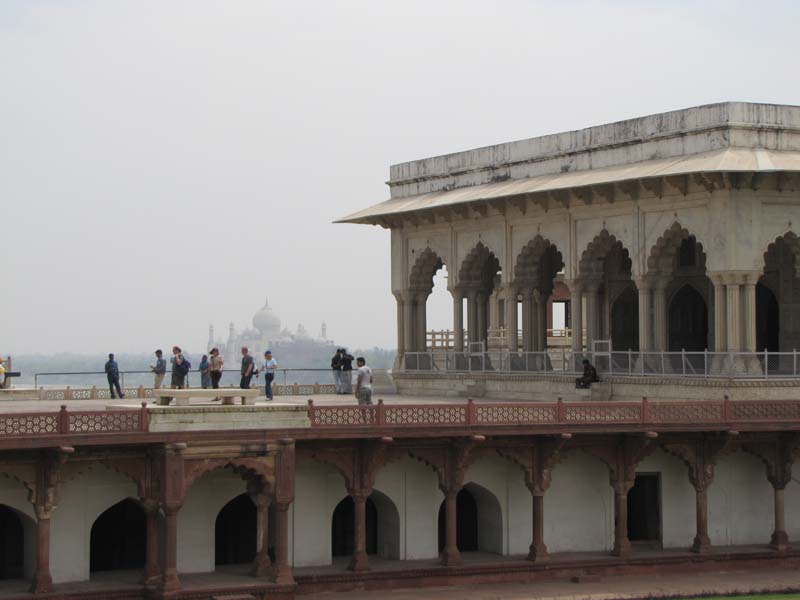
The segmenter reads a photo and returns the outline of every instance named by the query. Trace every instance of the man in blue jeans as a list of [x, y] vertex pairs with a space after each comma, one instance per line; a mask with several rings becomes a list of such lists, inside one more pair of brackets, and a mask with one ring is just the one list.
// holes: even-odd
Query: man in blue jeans
[[117, 395], [120, 399], [125, 397], [123, 393], [122, 393], [119, 381], [119, 371], [117, 363], [114, 358], [114, 354], [112, 352], [108, 356], [108, 360], [105, 364], [105, 370], [110, 390], [110, 398], [115, 399], [114, 390], [116, 387]]
[[241, 368], [241, 372], [240, 389], [250, 389], [250, 382], [255, 370], [255, 361], [253, 357], [249, 355], [249, 351], [247, 347], [242, 347], [241, 350], [242, 357]]
[[267, 350], [264, 355], [263, 369], [265, 378], [265, 393], [267, 401], [273, 400], [272, 384], [274, 380], [276, 370], [278, 366], [277, 362], [274, 358], [270, 350]]

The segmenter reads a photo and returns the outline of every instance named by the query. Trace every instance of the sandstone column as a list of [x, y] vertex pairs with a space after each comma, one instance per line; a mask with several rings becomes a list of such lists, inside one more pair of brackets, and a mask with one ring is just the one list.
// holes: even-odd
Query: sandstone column
[[452, 290], [453, 302], [453, 316], [454, 338], [454, 349], [458, 352], [463, 352], [464, 348], [464, 337], [463, 314], [463, 293], [459, 290]]
[[159, 508], [157, 500], [144, 500], [142, 504], [146, 518], [146, 554], [143, 578], [143, 583], [147, 585], [152, 585], [157, 583], [160, 576], [158, 538], [158, 528]]
[[612, 552], [615, 556], [625, 557], [630, 555], [631, 551], [631, 545], [628, 536], [628, 524], [627, 501], [628, 493], [634, 483], [621, 477], [612, 481], [615, 497], [615, 531], [614, 546]]
[[367, 490], [350, 490], [349, 493], [354, 503], [354, 551], [348, 568], [352, 571], [365, 571], [369, 570], [369, 563], [366, 551], [366, 503], [369, 493]]
[[509, 351], [513, 353], [517, 352], [519, 344], [518, 335], [517, 310], [517, 289], [508, 288], [506, 302], [506, 321], [507, 343]]
[[258, 550], [252, 566], [251, 573], [254, 577], [265, 577], [271, 572], [271, 561], [268, 553], [269, 541], [269, 513], [270, 499], [268, 495], [261, 493], [256, 496], [255, 501], [257, 509], [257, 523], [259, 526], [259, 539]]
[[49, 567], [50, 549], [50, 519], [51, 515], [50, 511], [38, 506], [36, 507], [37, 524], [37, 546], [36, 565], [31, 587], [31, 592], [36, 593], [47, 593], [52, 591], [52, 580]]
[[441, 557], [441, 564], [448, 566], [454, 566], [462, 564], [462, 559], [457, 546], [457, 494], [461, 488], [450, 487], [445, 492], [445, 543]]
[[770, 542], [770, 547], [781, 553], [790, 549], [788, 535], [785, 528], [784, 491], [787, 482], [780, 482], [779, 486], [773, 483], [774, 499], [774, 528]]
[[180, 587], [177, 569], [177, 514], [180, 509], [180, 505], [165, 505], [164, 508], [165, 517], [164, 522], [164, 534], [165, 538], [164, 549], [164, 570], [161, 585], [161, 591], [166, 592], [177, 591]]
[[272, 582], [282, 584], [292, 584], [294, 581], [291, 568], [289, 564], [289, 554], [288, 550], [289, 542], [289, 518], [288, 514], [291, 502], [285, 501], [279, 501], [275, 503], [275, 562], [272, 572]]

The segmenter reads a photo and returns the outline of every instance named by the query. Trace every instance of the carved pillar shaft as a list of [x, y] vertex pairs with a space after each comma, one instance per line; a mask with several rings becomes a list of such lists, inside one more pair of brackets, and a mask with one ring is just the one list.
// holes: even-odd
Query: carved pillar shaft
[[756, 312], [755, 291], [756, 287], [755, 283], [748, 282], [742, 286], [743, 304], [743, 350], [746, 352], [756, 352]]
[[403, 306], [404, 318], [403, 316], [404, 336], [404, 347], [406, 351], [413, 351], [414, 347], [414, 314], [412, 297], [407, 293], [404, 299]]
[[477, 330], [477, 336], [475, 341], [480, 342], [486, 340], [487, 326], [486, 318], [487, 314], [487, 298], [485, 293], [481, 292], [476, 295]]
[[420, 352], [425, 352], [427, 349], [427, 320], [426, 307], [428, 292], [419, 292], [416, 297], [416, 325], [417, 329], [415, 351]]
[[506, 300], [506, 316], [507, 342], [508, 348], [510, 352], [517, 352], [519, 344], [518, 336], [517, 309], [517, 290], [509, 288]]
[[529, 290], [524, 290], [523, 294], [522, 309], [522, 325], [523, 349], [526, 353], [532, 351], [532, 328], [531, 324], [532, 310], [532, 292]]
[[596, 287], [591, 287], [587, 293], [587, 347], [591, 350], [593, 341], [599, 339], [599, 330], [600, 318], [599, 309], [599, 293]]
[[460, 565], [462, 561], [457, 545], [457, 491], [450, 490], [445, 495], [445, 543], [441, 558], [441, 563], [447, 566]]
[[773, 486], [774, 496], [774, 530], [771, 537], [770, 543], [770, 547], [778, 551], [785, 551], [789, 549], [789, 541], [785, 526], [784, 488]]
[[724, 352], [728, 349], [727, 342], [727, 304], [725, 284], [720, 276], [714, 276], [712, 279], [714, 287], [714, 308], [715, 352]]
[[544, 530], [544, 498], [542, 494], [532, 493], [532, 542], [529, 549], [528, 559], [535, 562], [539, 562], [548, 558], [548, 551], [544, 541], [543, 528]]
[[397, 305], [397, 350], [398, 356], [402, 356], [405, 351], [405, 322], [404, 324], [405, 317], [404, 302], [401, 294], [395, 294]]
[[660, 282], [655, 287], [653, 291], [653, 347], [656, 352], [666, 352], [668, 348], [667, 323], [666, 291], [664, 282]]
[[369, 563], [366, 551], [366, 501], [369, 494], [360, 490], [350, 493], [354, 503], [354, 552], [348, 568], [353, 571], [365, 571], [369, 570]]
[[617, 556], [624, 557], [630, 555], [631, 551], [631, 546], [628, 538], [627, 509], [627, 497], [630, 486], [626, 485], [615, 485], [615, 534], [614, 545], [612, 553]]
[[740, 286], [736, 283], [727, 283], [726, 290], [727, 332], [727, 350], [737, 352], [742, 350], [740, 332], [741, 327], [740, 300]]
[[180, 507], [165, 507], [164, 530], [164, 564], [163, 575], [161, 585], [162, 591], [173, 591], [180, 588], [180, 582], [177, 570], [177, 514]]
[[157, 502], [155, 502], [145, 504], [146, 528], [146, 541], [145, 564], [143, 578], [144, 584], [156, 584], [160, 575], [159, 562], [158, 531], [158, 524], [159, 512]]
[[463, 314], [463, 297], [461, 291], [453, 291], [453, 316], [454, 340], [455, 350], [458, 352], [463, 352], [464, 348], [464, 337]]
[[288, 514], [290, 502], [277, 502], [275, 506], [275, 561], [272, 572], [272, 578], [273, 582], [281, 584], [290, 584], [294, 583], [292, 572], [289, 562], [289, 518]]
[[711, 545], [708, 532], [707, 489], [705, 485], [696, 485], [696, 535], [693, 542], [692, 551], [698, 553], [705, 553], [710, 551]]
[[583, 351], [583, 323], [582, 294], [580, 286], [575, 282], [570, 288], [571, 296], [570, 308], [571, 322], [572, 348], [574, 352], [579, 353]]
[[476, 294], [474, 290], [470, 290], [467, 295], [467, 327], [468, 341], [473, 342], [477, 341], [477, 331], [478, 327]]
[[52, 580], [49, 567], [50, 549], [50, 514], [37, 516], [37, 545], [36, 566], [31, 587], [32, 593], [47, 593], [52, 591]]
[[258, 550], [253, 563], [251, 574], [255, 577], [264, 577], [270, 574], [271, 564], [269, 553], [269, 510], [270, 502], [268, 497], [258, 499], [256, 504], [257, 508], [258, 546]]
[[652, 350], [652, 325], [651, 312], [652, 290], [642, 282], [638, 282], [638, 311], [639, 345], [640, 352], [647, 352]]

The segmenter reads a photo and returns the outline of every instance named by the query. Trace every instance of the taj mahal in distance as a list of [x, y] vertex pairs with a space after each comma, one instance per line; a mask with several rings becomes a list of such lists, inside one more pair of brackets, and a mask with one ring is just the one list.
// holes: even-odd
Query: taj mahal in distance
[[327, 326], [325, 322], [321, 323], [319, 334], [315, 336], [310, 334], [302, 323], [298, 323], [296, 330], [292, 332], [281, 325], [281, 319], [266, 299], [264, 305], [256, 311], [252, 318], [252, 326], [237, 332], [232, 320], [229, 325], [227, 340], [217, 338], [213, 324], [209, 324], [207, 350], [217, 347], [229, 368], [235, 367], [241, 359], [240, 348], [247, 347], [252, 355], [260, 358], [268, 348], [279, 355], [282, 350], [322, 349], [329, 348], [331, 356], [336, 350], [334, 341], [327, 338]]
[[[184, 390], [186, 403], [155, 406], [152, 398], [178, 391], [127, 388], [125, 401], [112, 401], [98, 389], [5, 390], [26, 412], [0, 411], [0, 598], [164, 600], [289, 600], [323, 592], [344, 599], [356, 589], [382, 599], [398, 588], [524, 582], [534, 594], [543, 583], [648, 577], [743, 571], [754, 579], [779, 569], [800, 569], [800, 106], [727, 102], [694, 107], [392, 165], [388, 198], [340, 220], [388, 229], [398, 354], [392, 376], [399, 393], [360, 406], [351, 398], [328, 397], [312, 385], [271, 403], [251, 395], [252, 404], [215, 403], [200, 390]], [[307, 340], [302, 328], [290, 335], [266, 302], [246, 329], [218, 341], [212, 326], [208, 339], [234, 361], [243, 344], [257, 352]], [[436, 274], [447, 267], [452, 312], [451, 330], [434, 334], [428, 329], [428, 304]], [[601, 380], [579, 390], [575, 383], [585, 360], [596, 366]], [[330, 344], [324, 326], [314, 344]]]

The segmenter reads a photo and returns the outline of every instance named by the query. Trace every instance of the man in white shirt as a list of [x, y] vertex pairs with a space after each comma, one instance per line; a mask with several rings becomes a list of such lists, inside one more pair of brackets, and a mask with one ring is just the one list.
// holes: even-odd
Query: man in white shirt
[[264, 361], [262, 367], [265, 377], [265, 388], [266, 400], [269, 401], [273, 400], [272, 384], [274, 380], [276, 370], [278, 366], [277, 362], [274, 358], [270, 350], [267, 350], [264, 355]]
[[355, 393], [359, 405], [372, 405], [372, 373], [370, 368], [365, 363], [365, 359], [362, 357], [358, 357], [356, 361], [358, 369], [357, 372], [357, 381]]

